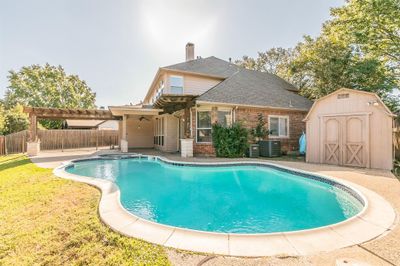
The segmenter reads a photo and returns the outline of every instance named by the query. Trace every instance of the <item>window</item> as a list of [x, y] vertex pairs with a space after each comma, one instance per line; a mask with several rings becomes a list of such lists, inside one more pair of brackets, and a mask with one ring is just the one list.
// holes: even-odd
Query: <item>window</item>
[[212, 128], [211, 121], [211, 113], [210, 109], [205, 111], [197, 111], [197, 142], [211, 142], [212, 140], [211, 132]]
[[231, 110], [218, 110], [217, 113], [217, 122], [222, 125], [226, 127], [226, 126], [230, 126], [232, 123], [232, 119]]
[[269, 130], [271, 131], [270, 134], [271, 137], [289, 137], [289, 117], [287, 116], [269, 116]]
[[170, 88], [171, 94], [183, 94], [183, 77], [181, 76], [170, 76]]
[[164, 126], [165, 120], [164, 122], [164, 117], [160, 117], [162, 118], [157, 118], [155, 119], [154, 130], [154, 144], [158, 146], [164, 146]]

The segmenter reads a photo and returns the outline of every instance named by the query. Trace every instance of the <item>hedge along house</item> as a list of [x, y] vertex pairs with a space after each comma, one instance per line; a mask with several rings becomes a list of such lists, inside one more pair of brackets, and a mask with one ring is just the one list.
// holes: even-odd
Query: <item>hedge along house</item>
[[109, 107], [114, 116], [122, 116], [121, 129], [121, 149], [126, 152], [130, 148], [154, 148], [168, 152], [174, 152], [181, 151], [204, 155], [213, 155], [214, 151], [211, 138], [212, 124], [217, 122], [225, 125], [229, 125], [235, 122], [241, 122], [249, 129], [255, 127], [257, 123], [257, 114], [262, 113], [272, 134], [268, 137], [282, 140], [282, 149], [286, 151], [298, 150], [298, 139], [305, 128], [303, 120], [312, 104], [309, 100], [299, 95], [297, 88], [275, 75], [245, 69], [226, 61], [214, 57], [200, 58], [194, 58], [194, 45], [189, 42], [186, 46], [186, 62], [159, 68], [147, 93], [142, 104], [135, 106], [121, 106]]
[[393, 135], [394, 115], [381, 100], [376, 94], [363, 91], [346, 89], [340, 89], [316, 101], [305, 119], [307, 130], [307, 150], [306, 161], [308, 162], [383, 169], [391, 170], [393, 167]]

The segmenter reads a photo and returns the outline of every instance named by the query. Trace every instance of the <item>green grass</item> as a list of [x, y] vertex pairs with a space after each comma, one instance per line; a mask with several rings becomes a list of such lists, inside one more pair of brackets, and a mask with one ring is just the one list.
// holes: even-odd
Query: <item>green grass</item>
[[168, 260], [163, 248], [139, 240], [125, 237], [113, 231], [100, 222], [97, 212], [100, 194], [97, 189], [87, 185], [54, 177], [50, 169], [39, 168], [33, 164], [23, 154], [10, 156], [0, 157], [0, 265], [95, 265], [169, 265]]

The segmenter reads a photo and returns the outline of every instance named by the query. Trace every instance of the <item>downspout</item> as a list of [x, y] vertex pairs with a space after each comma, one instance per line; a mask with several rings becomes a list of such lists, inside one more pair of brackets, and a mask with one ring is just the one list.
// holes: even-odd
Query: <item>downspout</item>
[[238, 108], [238, 106], [235, 106], [233, 110], [233, 121], [235, 124], [236, 120], [236, 111]]
[[193, 131], [192, 126], [193, 128], [192, 121], [192, 108], [189, 109], [190, 115], [190, 119], [189, 123], [191, 124], [189, 124], [190, 130], [190, 138], [193, 138]]

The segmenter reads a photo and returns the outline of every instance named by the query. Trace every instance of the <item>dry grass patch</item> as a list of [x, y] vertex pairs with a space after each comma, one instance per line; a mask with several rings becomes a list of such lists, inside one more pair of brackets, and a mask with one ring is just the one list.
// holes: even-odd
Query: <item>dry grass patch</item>
[[100, 194], [98, 190], [87, 185], [61, 179], [54, 176], [51, 170], [40, 168], [31, 163], [29, 159], [22, 155], [0, 157], [0, 265], [30, 265], [34, 264], [57, 265], [65, 264], [80, 265], [92, 264], [97, 265], [168, 265], [169, 263], [163, 248], [146, 242], [122, 236], [112, 231], [99, 220], [97, 211]]

